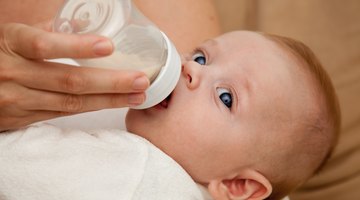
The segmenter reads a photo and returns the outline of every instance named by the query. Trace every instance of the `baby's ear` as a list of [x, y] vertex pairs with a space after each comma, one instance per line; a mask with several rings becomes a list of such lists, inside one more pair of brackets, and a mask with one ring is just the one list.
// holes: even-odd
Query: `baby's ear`
[[272, 191], [272, 187], [270, 183], [263, 175], [256, 171], [250, 170], [252, 171], [247, 171], [238, 175], [231, 179], [219, 180], [213, 180], [209, 182], [208, 188], [209, 192], [215, 200], [262, 200], [266, 198], [270, 195]]

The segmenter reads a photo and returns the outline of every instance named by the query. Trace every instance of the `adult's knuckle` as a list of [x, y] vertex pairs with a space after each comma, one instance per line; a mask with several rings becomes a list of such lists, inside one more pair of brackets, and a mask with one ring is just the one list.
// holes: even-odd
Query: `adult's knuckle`
[[5, 62], [6, 63], [12, 58], [10, 57], [16, 56], [16, 53], [11, 49], [13, 49], [12, 47], [14, 42], [12, 38], [10, 38], [14, 35], [15, 35], [12, 30], [13, 28], [7, 26], [1, 29], [0, 30], [0, 57], [1, 67], [3, 67]]
[[[0, 93], [0, 108], [9, 108], [9, 107], [17, 105], [19, 102], [20, 97], [19, 99], [19, 97], [13, 94], [9, 94], [8, 92], [4, 91], [3, 94]], [[1, 93], [2, 90], [0, 90]]]
[[1, 36], [0, 37], [0, 50], [2, 54], [9, 55], [14, 55], [14, 54], [7, 39], [5, 35]]
[[124, 105], [123, 106], [124, 102], [122, 95], [115, 94], [111, 94], [113, 95], [110, 95], [110, 106], [113, 108], [125, 106]]
[[[16, 31], [19, 31], [19, 27], [12, 24], [6, 24], [0, 27], [0, 48], [1, 54], [13, 56], [16, 55], [13, 51], [12, 48], [14, 42], [13, 40], [15, 39], [12, 39], [13, 35], [16, 35]], [[2, 58], [0, 58], [0, 60], [5, 60]]]
[[15, 24], [13, 23], [8, 23], [0, 25], [0, 36], [3, 40], [2, 41], [6, 42], [9, 35], [14, 33], [15, 29], [14, 27], [18, 27], [13, 25]]
[[4, 52], [0, 52], [0, 84], [6, 81], [11, 81], [16, 79], [21, 73], [19, 70], [20, 68], [21, 63], [11, 56], [6, 54], [7, 53], [1, 54]]
[[0, 129], [6, 130], [14, 128], [19, 127], [23, 125], [24, 121], [18, 119], [22, 119], [22, 116], [23, 110], [21, 109], [16, 105], [18, 102], [12, 98], [0, 98]]
[[66, 95], [64, 99], [63, 98], [63, 103], [62, 108], [63, 106], [63, 112], [79, 112], [83, 110], [84, 102], [83, 98], [81, 96], [77, 95]]
[[31, 43], [32, 47], [32, 52], [33, 50], [34, 57], [39, 58], [46, 58], [47, 52], [49, 52], [51, 49], [51, 44], [47, 41], [45, 40], [45, 36], [42, 34], [38, 34], [36, 35], [35, 35]]
[[121, 91], [123, 87], [123, 82], [120, 80], [116, 79], [114, 80], [112, 86], [113, 84], [113, 90], [116, 91]]
[[12, 100], [6, 97], [0, 97], [0, 109], [5, 108], [12, 104]]
[[81, 94], [85, 91], [87, 83], [86, 79], [81, 75], [71, 70], [66, 73], [64, 78], [63, 81], [63, 88], [67, 91], [71, 93]]
[[11, 81], [15, 79], [15, 73], [14, 75], [13, 70], [9, 69], [8, 70], [6, 66], [2, 66], [1, 67], [2, 63], [0, 63], [0, 88], [2, 83]]
[[115, 91], [126, 92], [128, 91], [128, 87], [130, 87], [129, 83], [133, 81], [129, 78], [115, 78], [112, 83], [112, 89]]

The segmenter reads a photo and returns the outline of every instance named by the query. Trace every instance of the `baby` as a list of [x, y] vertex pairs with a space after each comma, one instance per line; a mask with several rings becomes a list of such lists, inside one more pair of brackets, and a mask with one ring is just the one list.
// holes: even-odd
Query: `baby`
[[187, 57], [183, 65], [182, 76], [177, 86], [170, 97], [158, 106], [145, 110], [129, 110], [126, 119], [127, 130], [147, 139], [179, 163], [195, 181], [207, 187], [214, 199], [280, 199], [311, 177], [323, 164], [334, 147], [339, 129], [340, 115], [336, 96], [329, 78], [311, 51], [301, 43], [282, 37], [250, 32], [241, 31], [228, 33], [212, 40], [208, 40]]
[[[184, 56], [182, 75], [176, 88], [168, 98], [156, 106], [145, 110], [129, 110], [125, 120], [128, 131], [147, 140], [176, 162], [195, 182], [207, 188], [213, 199], [220, 200], [250, 199], [255, 200], [266, 199], [277, 200], [283, 198], [317, 172], [329, 156], [335, 145], [340, 124], [340, 115], [336, 96], [332, 85], [327, 75], [315, 57], [307, 47], [291, 39], [265, 34], [243, 31], [228, 33], [204, 43], [191, 54]], [[7, 149], [14, 141], [6, 143], [6, 138], [17, 133], [10, 133], [0, 139], [0, 148]], [[107, 132], [103, 138], [114, 144], [120, 138]], [[123, 160], [130, 162], [129, 166], [137, 167], [138, 163], [133, 161], [142, 157]], [[75, 145], [84, 141], [71, 140]], [[66, 133], [63, 137], [70, 137], [73, 133]], [[5, 157], [5, 153], [0, 154], [0, 160]], [[0, 175], [0, 182], [7, 182]], [[4, 193], [0, 185], [0, 197]], [[36, 138], [42, 138], [41, 134], [37, 134]], [[108, 145], [103, 145], [100, 149], [105, 149]], [[134, 139], [127, 139], [130, 144]], [[162, 166], [156, 169], [166, 169]], [[74, 151], [74, 156], [79, 152]], [[116, 152], [115, 148], [110, 152]], [[92, 155], [97, 156], [96, 151]]]

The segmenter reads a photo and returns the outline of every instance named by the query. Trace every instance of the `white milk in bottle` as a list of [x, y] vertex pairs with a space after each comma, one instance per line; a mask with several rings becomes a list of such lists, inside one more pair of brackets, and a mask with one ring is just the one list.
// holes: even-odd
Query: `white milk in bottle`
[[146, 91], [146, 101], [141, 105], [133, 108], [138, 109], [144, 109], [155, 105], [159, 103], [169, 95], [175, 87], [180, 76], [181, 70], [181, 64], [180, 57], [174, 46], [165, 34], [158, 29], [154, 24], [140, 13], [130, 0], [70, 0], [65, 3], [55, 19], [54, 27], [54, 31], [76, 34], [98, 34], [110, 38], [115, 46], [114, 54], [106, 57], [90, 59], [78, 59], [74, 60], [81, 66], [126, 70], [136, 70], [143, 71], [149, 78], [151, 82], [150, 86]]

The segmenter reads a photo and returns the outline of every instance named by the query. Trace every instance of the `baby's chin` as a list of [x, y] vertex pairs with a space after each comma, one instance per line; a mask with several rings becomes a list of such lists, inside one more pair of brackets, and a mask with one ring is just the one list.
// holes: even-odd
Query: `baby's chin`
[[142, 122], [142, 117], [139, 116], [139, 112], [143, 112], [140, 110], [129, 109], [129, 110], [126, 115], [125, 120], [126, 129], [127, 131], [132, 133], [146, 138], [145, 136], [146, 136], [145, 134], [147, 131], [143, 129], [146, 129], [146, 123]]
[[126, 130], [131, 133], [142, 137], [145, 138], [146, 138], [146, 136], [143, 131], [142, 132], [140, 128], [139, 130], [139, 126], [137, 126], [133, 123], [128, 123], [130, 124], [126, 124]]
[[144, 113], [146, 109], [133, 109], [129, 108], [127, 112], [125, 117], [125, 121], [126, 125], [132, 123], [134, 123], [143, 117], [140, 117], [145, 114], [146, 113]]
[[129, 109], [127, 113], [126, 112], [125, 121], [126, 130], [130, 132], [134, 132], [131, 130], [134, 130], [135, 125], [136, 127], [136, 122], [134, 114], [134, 110], [133, 109]]

